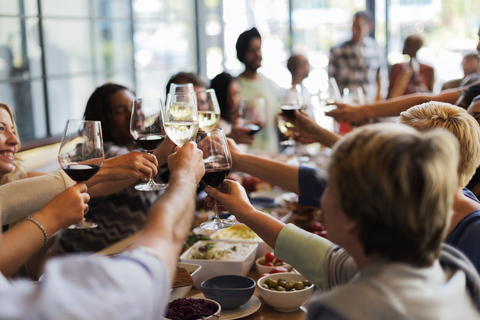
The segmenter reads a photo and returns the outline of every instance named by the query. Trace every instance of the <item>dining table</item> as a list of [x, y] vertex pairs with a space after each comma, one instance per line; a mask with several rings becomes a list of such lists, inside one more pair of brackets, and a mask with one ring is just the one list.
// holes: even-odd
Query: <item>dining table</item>
[[[258, 288], [255, 288], [254, 296], [258, 298], [261, 304], [259, 308], [254, 313], [236, 318], [233, 319], [253, 320], [269, 320], [273, 319], [280, 320], [301, 320], [306, 319], [307, 308], [304, 305], [295, 311], [291, 312], [282, 312], [278, 311], [266, 303], [261, 297]], [[93, 254], [96, 255], [102, 255], [113, 256], [123, 253], [138, 237], [140, 233], [136, 233], [105, 248]], [[254, 265], [247, 275], [256, 281], [260, 277]], [[186, 297], [190, 297], [202, 294], [202, 290], [193, 287], [188, 293]], [[220, 314], [220, 320], [223, 318]], [[234, 318], [227, 318], [232, 319]]]

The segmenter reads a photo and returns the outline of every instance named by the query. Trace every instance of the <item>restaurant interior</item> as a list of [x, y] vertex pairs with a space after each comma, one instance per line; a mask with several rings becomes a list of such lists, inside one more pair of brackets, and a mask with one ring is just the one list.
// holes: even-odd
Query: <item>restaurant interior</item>
[[[475, 241], [480, 241], [480, 145], [469, 142], [480, 138], [480, 1], [441, 0], [10, 0], [0, 2], [0, 130], [0, 206], [2, 211], [3, 239], [0, 248], [0, 319], [300, 319], [480, 319], [480, 255]], [[404, 227], [408, 236], [429, 244], [421, 245], [391, 238], [402, 232], [386, 232], [390, 223]], [[392, 194], [403, 210], [387, 209], [387, 200], [375, 202]], [[81, 306], [97, 296], [111, 297], [87, 310]], [[417, 204], [426, 225], [411, 226]], [[424, 131], [441, 126], [443, 132], [422, 135], [407, 126]], [[398, 215], [394, 218], [374, 216], [378, 210]], [[446, 109], [440, 117], [428, 108]], [[455, 153], [441, 164], [434, 159]], [[356, 213], [350, 202], [363, 202]], [[6, 285], [27, 278], [22, 286]], [[404, 178], [416, 170], [417, 180]], [[423, 211], [445, 212], [433, 217]], [[440, 124], [427, 117], [457, 124]], [[420, 165], [407, 171], [405, 163]], [[68, 259], [70, 271], [60, 260]], [[334, 210], [344, 213], [332, 219]], [[404, 253], [413, 247], [423, 251]]]

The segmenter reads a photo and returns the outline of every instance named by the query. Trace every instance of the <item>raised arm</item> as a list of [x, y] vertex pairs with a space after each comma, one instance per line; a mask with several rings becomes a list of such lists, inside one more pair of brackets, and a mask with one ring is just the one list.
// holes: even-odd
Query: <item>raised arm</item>
[[406, 110], [413, 106], [430, 101], [440, 101], [455, 104], [459, 97], [461, 91], [458, 89], [452, 89], [448, 90], [445, 90], [436, 95], [434, 94], [424, 93], [412, 94], [398, 97], [360, 106], [354, 106], [335, 101], [337, 108], [325, 114], [332, 117], [339, 122], [356, 123], [371, 118], [393, 116], [398, 116], [401, 112]]
[[189, 142], [169, 157], [168, 162], [169, 169], [171, 173], [168, 186], [163, 194], [153, 205], [149, 210], [147, 222], [140, 236], [131, 248], [142, 247], [147, 247], [155, 251], [158, 255], [162, 257], [169, 269], [173, 280], [173, 275], [178, 257], [194, 217], [196, 188], [204, 174], [204, 166], [202, 156], [202, 152], [197, 148], [195, 142]]
[[243, 153], [232, 139], [228, 139], [230, 149], [232, 156], [233, 170], [243, 172], [249, 174], [269, 183], [279, 186], [284, 189], [299, 194], [300, 191], [298, 181], [298, 177], [299, 167], [297, 166], [290, 165], [277, 161], [254, 155]]
[[47, 240], [56, 232], [74, 223], [78, 223], [82, 220], [86, 205], [90, 198], [86, 192], [87, 188], [85, 184], [81, 183], [74, 186], [66, 190], [51, 200], [40, 210], [32, 215], [30, 220], [21, 221], [2, 235], [2, 240], [0, 243], [0, 271], [7, 277], [11, 276], [21, 265], [45, 244]]

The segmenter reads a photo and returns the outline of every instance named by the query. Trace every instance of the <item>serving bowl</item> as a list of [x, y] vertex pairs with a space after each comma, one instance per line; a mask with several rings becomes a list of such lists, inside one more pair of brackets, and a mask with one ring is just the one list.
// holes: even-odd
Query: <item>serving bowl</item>
[[205, 297], [218, 302], [224, 310], [229, 310], [238, 308], [249, 301], [253, 294], [254, 293], [256, 284], [254, 280], [249, 277], [236, 275], [223, 275], [221, 276], [217, 276], [204, 281], [201, 285], [202, 291]]
[[280, 267], [282, 267], [286, 269], [290, 272], [293, 268], [290, 264], [285, 263], [281, 265], [273, 266], [266, 266], [259, 263], [263, 258], [263, 260], [265, 259], [264, 257], [260, 257], [255, 260], [255, 265], [257, 270], [259, 274], [269, 273], [274, 269]]
[[[195, 320], [218, 320], [220, 317], [221, 311], [221, 307], [219, 303], [215, 301], [210, 299], [196, 298], [186, 298], [182, 299], [181, 298], [182, 304], [182, 305], [186, 307], [186, 310], [191, 312], [191, 310], [198, 310], [198, 306], [196, 306], [197, 300], [205, 300], [209, 301], [214, 304], [217, 309], [216, 310], [212, 315], [197, 319]], [[166, 314], [163, 319], [165, 320], [169, 320], [173, 319], [178, 320], [182, 319], [181, 320], [185, 319], [185, 315], [179, 314], [175, 314], [169, 318], [165, 317], [167, 316], [168, 308]]]
[[258, 248], [256, 252], [256, 258], [262, 257], [265, 253], [274, 250], [269, 246], [245, 224], [238, 223], [228, 228], [219, 230], [211, 235], [211, 239], [217, 239], [227, 241], [243, 241], [247, 242], [258, 243]]
[[[201, 290], [201, 283], [206, 280], [219, 275], [247, 275], [253, 264], [255, 259], [255, 255], [258, 245], [256, 242], [212, 240], [203, 240], [196, 243], [182, 254], [180, 258], [181, 262], [201, 265], [202, 267], [197, 277], [194, 281], [194, 287]], [[218, 251], [231, 253], [233, 254], [225, 254], [222, 256], [214, 253]]]
[[[184, 268], [189, 272], [191, 277], [194, 282], [197, 279], [202, 266], [198, 264], [194, 264], [178, 262], [176, 267]], [[181, 287], [173, 288], [170, 290], [170, 294], [169, 301], [172, 301], [180, 298], [184, 298], [192, 288], [192, 285], [188, 286], [185, 286]]]
[[292, 312], [298, 309], [309, 300], [313, 293], [314, 288], [313, 284], [303, 289], [294, 291], [276, 291], [263, 287], [266, 281], [274, 280], [278, 281], [282, 279], [290, 283], [308, 281], [303, 275], [296, 273], [277, 273], [264, 276], [257, 281], [257, 285], [261, 296], [265, 301], [268, 304], [278, 311], [283, 312]]

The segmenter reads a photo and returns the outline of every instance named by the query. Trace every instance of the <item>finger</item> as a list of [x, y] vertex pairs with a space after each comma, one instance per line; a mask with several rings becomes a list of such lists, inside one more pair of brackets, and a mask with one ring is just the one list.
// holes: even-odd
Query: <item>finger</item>
[[83, 209], [84, 214], [88, 213], [89, 209], [89, 205], [88, 204], [84, 204], [84, 211]]

